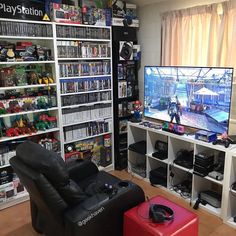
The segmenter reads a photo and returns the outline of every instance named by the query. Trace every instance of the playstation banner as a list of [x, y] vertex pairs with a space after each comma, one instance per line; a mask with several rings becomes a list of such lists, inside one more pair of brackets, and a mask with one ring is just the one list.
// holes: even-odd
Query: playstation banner
[[[1, 0], [0, 3], [0, 17], [2, 18], [17, 19], [25, 20], [42, 21], [48, 21], [50, 20], [49, 15], [49, 5], [51, 1], [47, 0], [22, 0], [18, 1], [10, 0]], [[59, 1], [52, 1], [55, 2], [61, 2]]]

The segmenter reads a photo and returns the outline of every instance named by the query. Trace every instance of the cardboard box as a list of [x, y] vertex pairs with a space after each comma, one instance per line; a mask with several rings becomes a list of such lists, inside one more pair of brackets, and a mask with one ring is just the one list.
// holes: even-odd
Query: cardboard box
[[1, 185], [0, 186], [0, 203], [3, 202], [7, 201], [6, 200], [11, 198], [14, 197], [14, 187], [13, 182], [11, 182]]
[[111, 26], [112, 20], [112, 12], [110, 0], [99, 0], [95, 1], [91, 0], [82, 0], [81, 2], [83, 17], [83, 24], [95, 25], [100, 26]]
[[66, 23], [70, 23], [81, 24], [82, 22], [82, 17], [81, 8], [76, 6], [67, 5], [65, 4], [51, 3], [50, 8], [51, 15], [51, 19], [56, 22]]
[[[124, 26], [124, 18], [120, 18], [114, 17], [112, 19], [112, 25], [115, 26]], [[133, 23], [128, 26], [130, 27], [139, 27], [139, 20], [137, 19], [133, 19], [132, 22]]]
[[111, 26], [112, 21], [111, 10], [112, 9], [101, 9], [92, 7], [88, 7], [84, 6], [83, 8], [82, 6], [83, 20], [83, 24], [93, 25], [100, 26]]

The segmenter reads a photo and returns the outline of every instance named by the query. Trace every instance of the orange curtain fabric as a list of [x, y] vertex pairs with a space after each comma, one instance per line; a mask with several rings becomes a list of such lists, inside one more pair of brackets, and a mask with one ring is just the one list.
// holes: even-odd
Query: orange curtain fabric
[[208, 5], [164, 13], [162, 17], [162, 48], [161, 61], [162, 65], [209, 66], [227, 66], [236, 68], [236, 0], [231, 0], [231, 1]]

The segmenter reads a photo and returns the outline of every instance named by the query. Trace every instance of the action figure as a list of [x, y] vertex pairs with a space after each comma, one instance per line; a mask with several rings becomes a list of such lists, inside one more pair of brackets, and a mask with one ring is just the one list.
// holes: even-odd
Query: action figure
[[131, 120], [131, 122], [132, 122], [136, 123], [141, 122], [142, 118], [141, 120], [142, 116], [142, 105], [141, 101], [137, 100], [137, 102], [136, 100], [133, 106], [133, 111], [131, 111], [131, 114], [133, 114], [133, 116]]

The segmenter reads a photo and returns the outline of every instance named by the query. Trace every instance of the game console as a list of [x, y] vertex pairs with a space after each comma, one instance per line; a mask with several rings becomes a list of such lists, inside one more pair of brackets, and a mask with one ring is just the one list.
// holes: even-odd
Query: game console
[[220, 181], [223, 180], [223, 174], [217, 171], [212, 171], [208, 173], [208, 176], [212, 178]]
[[176, 157], [176, 159], [174, 161], [175, 164], [182, 166], [186, 168], [191, 169], [193, 168], [193, 151], [189, 151], [184, 149], [181, 149], [181, 150], [177, 152]]
[[214, 165], [214, 155], [213, 155], [209, 153], [199, 153], [195, 155], [194, 167], [194, 171], [193, 173], [195, 174], [203, 177], [208, 175], [209, 173], [213, 171]]
[[199, 196], [193, 208], [196, 209], [198, 209], [200, 203], [204, 205], [208, 204], [216, 208], [220, 208], [221, 206], [221, 201], [222, 195], [218, 193], [211, 190], [207, 190], [199, 193]]
[[199, 153], [195, 155], [195, 160], [194, 164], [197, 165], [199, 165], [205, 167], [210, 166], [214, 164], [214, 155], [205, 153]]
[[154, 185], [161, 185], [167, 187], [167, 168], [165, 167], [158, 167], [158, 168], [151, 170], [149, 174], [149, 179], [151, 184]]
[[166, 142], [162, 142], [164, 141], [157, 140], [155, 144], [155, 148], [157, 151], [153, 153], [152, 152], [152, 156], [158, 159], [163, 160], [168, 158], [168, 143]]
[[147, 151], [147, 145], [146, 141], [142, 140], [144, 141], [140, 141], [129, 145], [129, 150], [145, 155]]

